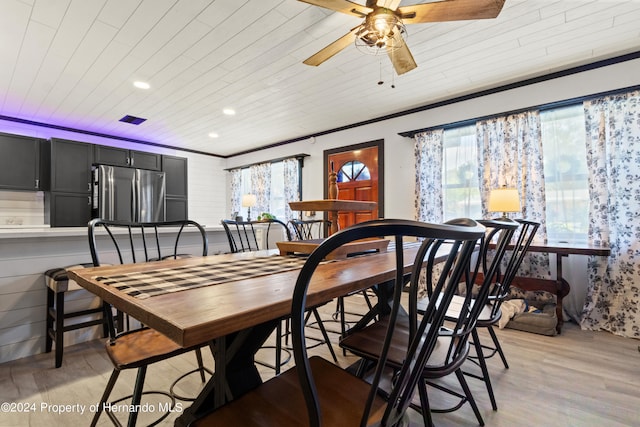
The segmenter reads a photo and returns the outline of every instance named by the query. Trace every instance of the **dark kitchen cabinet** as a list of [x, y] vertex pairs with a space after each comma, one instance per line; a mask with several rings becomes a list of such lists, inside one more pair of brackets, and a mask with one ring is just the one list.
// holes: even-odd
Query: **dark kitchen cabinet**
[[175, 220], [188, 219], [188, 186], [187, 175], [188, 171], [186, 158], [172, 156], [166, 155], [162, 155], [162, 169], [166, 177], [166, 220]]
[[51, 192], [66, 192], [86, 194], [90, 194], [92, 181], [91, 174], [91, 167], [93, 159], [93, 145], [81, 142], [75, 141], [56, 139], [51, 139]]
[[166, 203], [166, 221], [181, 220], [188, 219], [188, 200], [185, 198], [181, 198], [167, 197], [165, 201]]
[[51, 190], [45, 199], [49, 212], [49, 219], [52, 227], [66, 227], [71, 226], [84, 227], [91, 218], [91, 206], [92, 184], [91, 166], [93, 161], [93, 145], [76, 141], [57, 139], [51, 139]]
[[46, 190], [48, 186], [48, 178], [45, 174], [48, 164], [48, 142], [40, 139], [29, 137], [6, 134], [0, 134], [0, 188], [11, 190], [30, 190], [35, 191], [42, 190]]
[[70, 193], [50, 192], [48, 202], [50, 214], [50, 223], [52, 227], [86, 227], [91, 218], [91, 196], [88, 194]]
[[129, 167], [152, 170], [161, 170], [161, 155], [157, 154], [106, 146], [97, 145], [95, 148], [95, 163], [108, 165]]
[[166, 178], [166, 193], [168, 197], [187, 197], [188, 193], [187, 172], [187, 158], [164, 155], [162, 157], [162, 171], [165, 172]]

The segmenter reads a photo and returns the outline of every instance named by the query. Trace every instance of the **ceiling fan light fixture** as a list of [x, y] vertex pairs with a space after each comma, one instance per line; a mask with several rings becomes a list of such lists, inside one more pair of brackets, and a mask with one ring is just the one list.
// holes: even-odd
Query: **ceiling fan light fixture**
[[376, 55], [382, 52], [386, 53], [391, 50], [395, 50], [400, 48], [405, 44], [407, 36], [406, 29], [401, 19], [391, 10], [384, 8], [379, 8], [368, 15], [356, 33], [355, 44], [358, 49], [364, 53]]

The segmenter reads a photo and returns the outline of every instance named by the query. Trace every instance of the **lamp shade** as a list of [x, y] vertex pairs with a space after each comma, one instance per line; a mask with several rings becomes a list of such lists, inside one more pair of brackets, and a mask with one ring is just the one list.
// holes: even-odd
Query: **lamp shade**
[[242, 196], [242, 199], [241, 203], [242, 207], [253, 207], [257, 204], [257, 199], [255, 195], [251, 194], [246, 194]]
[[518, 212], [521, 211], [519, 194], [516, 188], [499, 188], [491, 191], [489, 196], [488, 211], [491, 212]]

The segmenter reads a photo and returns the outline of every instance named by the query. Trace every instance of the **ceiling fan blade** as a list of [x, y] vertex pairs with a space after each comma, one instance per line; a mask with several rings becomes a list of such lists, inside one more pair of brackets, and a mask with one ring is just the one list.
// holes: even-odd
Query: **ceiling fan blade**
[[445, 1], [404, 6], [399, 8], [398, 12], [404, 24], [465, 20], [488, 19], [497, 17], [503, 6], [506, 0], [449, 0]]
[[393, 50], [387, 48], [387, 53], [392, 63], [397, 74], [401, 75], [416, 68], [417, 65], [406, 43], [403, 43], [401, 47]]
[[361, 26], [357, 26], [348, 33], [339, 39], [324, 48], [304, 61], [302, 62], [307, 65], [317, 66], [324, 62], [345, 48], [354, 43], [356, 33]]
[[335, 11], [347, 14], [361, 18], [365, 17], [368, 14], [373, 11], [373, 9], [347, 0], [298, 0], [298, 1], [321, 7]]
[[395, 11], [398, 7], [401, 2], [401, 0], [377, 0], [377, 6], [381, 7]]

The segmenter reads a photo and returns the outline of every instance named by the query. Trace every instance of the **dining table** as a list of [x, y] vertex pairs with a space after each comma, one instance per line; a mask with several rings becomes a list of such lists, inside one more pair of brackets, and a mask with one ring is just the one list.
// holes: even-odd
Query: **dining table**
[[[185, 425], [251, 389], [263, 382], [254, 361], [255, 354], [275, 329], [279, 321], [290, 316], [293, 291], [299, 271], [305, 262], [305, 258], [293, 256], [280, 256], [276, 250], [163, 260], [155, 262], [104, 266], [69, 270], [70, 278], [114, 307], [167, 336], [184, 348], [208, 343], [214, 357], [215, 371], [194, 402], [176, 421], [176, 425]], [[324, 262], [318, 267], [309, 285], [307, 301], [308, 307], [317, 306], [342, 296], [393, 280], [395, 269], [395, 259], [393, 251], [382, 251], [376, 253]], [[405, 273], [409, 273], [419, 244], [414, 243], [405, 244]]]

